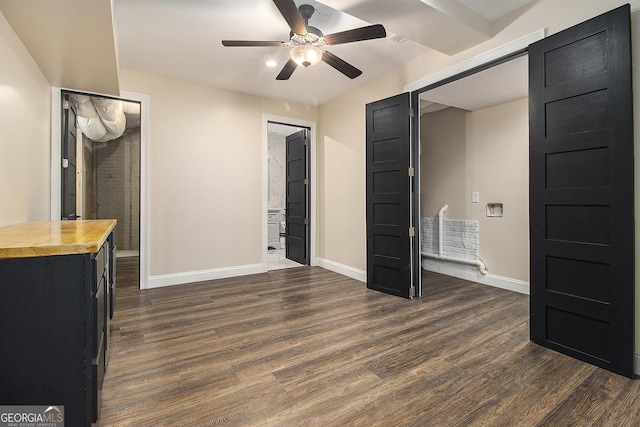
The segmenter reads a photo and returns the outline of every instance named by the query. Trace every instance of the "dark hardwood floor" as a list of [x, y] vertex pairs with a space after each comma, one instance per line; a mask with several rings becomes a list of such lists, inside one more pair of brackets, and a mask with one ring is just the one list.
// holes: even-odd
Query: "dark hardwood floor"
[[112, 326], [110, 361], [105, 380], [99, 426], [205, 426], [224, 425], [309, 426], [633, 426], [640, 421], [640, 383], [529, 343], [528, 296], [431, 273], [424, 273], [424, 297], [412, 301], [369, 290], [362, 283], [317, 267], [282, 270], [257, 275], [142, 291], [127, 285], [127, 277], [135, 276], [135, 269], [119, 259], [117, 303]]

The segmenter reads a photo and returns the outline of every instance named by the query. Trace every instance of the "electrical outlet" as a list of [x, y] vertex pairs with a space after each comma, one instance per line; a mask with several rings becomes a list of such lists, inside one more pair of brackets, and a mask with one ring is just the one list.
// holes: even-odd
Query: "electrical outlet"
[[479, 192], [472, 192], [471, 202], [474, 203], [479, 203]]

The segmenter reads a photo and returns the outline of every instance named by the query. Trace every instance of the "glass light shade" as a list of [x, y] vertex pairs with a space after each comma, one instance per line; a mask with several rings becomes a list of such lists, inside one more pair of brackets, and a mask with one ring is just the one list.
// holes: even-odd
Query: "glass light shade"
[[296, 46], [291, 49], [290, 54], [291, 58], [298, 64], [307, 67], [314, 65], [321, 61], [323, 53], [321, 49], [315, 46], [311, 45], [299, 45], [301, 46]]

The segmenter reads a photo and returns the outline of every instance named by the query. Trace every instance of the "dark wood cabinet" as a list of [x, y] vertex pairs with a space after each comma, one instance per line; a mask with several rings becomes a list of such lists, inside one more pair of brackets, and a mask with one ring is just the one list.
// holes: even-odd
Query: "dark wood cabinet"
[[40, 256], [0, 258], [0, 401], [0, 405], [63, 405], [66, 426], [88, 426], [99, 417], [102, 384], [106, 370], [110, 311], [109, 297], [113, 294], [112, 287], [115, 258], [112, 228], [97, 240], [97, 249], [89, 252]]

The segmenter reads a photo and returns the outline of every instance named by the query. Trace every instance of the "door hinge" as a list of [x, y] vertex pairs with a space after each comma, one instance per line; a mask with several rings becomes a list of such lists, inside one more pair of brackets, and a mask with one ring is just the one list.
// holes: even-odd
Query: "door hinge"
[[63, 108], [64, 110], [68, 110], [70, 108], [69, 103], [69, 101], [65, 99], [64, 101], [63, 99]]
[[308, 185], [309, 183], [309, 182], [308, 178], [305, 178], [304, 181], [304, 185]]
[[409, 237], [414, 237], [415, 235], [415, 229], [414, 227], [410, 227], [409, 230]]
[[304, 145], [307, 146], [309, 145], [309, 141], [306, 137], [304, 140]]
[[308, 225], [309, 223], [309, 222], [308, 218], [305, 218], [304, 221], [304, 225]]
[[409, 177], [414, 177], [415, 175], [415, 168], [413, 167], [409, 167], [408, 172]]
[[62, 161], [62, 168], [68, 168], [69, 166], [69, 160], [65, 158], [63, 158]]
[[415, 111], [413, 107], [410, 107], [408, 113], [409, 117], [414, 118], [415, 116]]
[[414, 298], [415, 296], [415, 287], [413, 286], [412, 285], [409, 289], [409, 298]]

